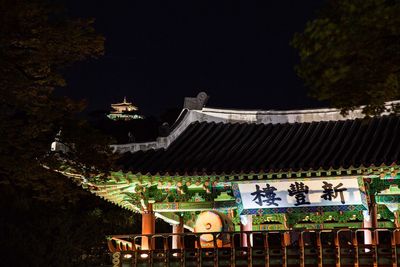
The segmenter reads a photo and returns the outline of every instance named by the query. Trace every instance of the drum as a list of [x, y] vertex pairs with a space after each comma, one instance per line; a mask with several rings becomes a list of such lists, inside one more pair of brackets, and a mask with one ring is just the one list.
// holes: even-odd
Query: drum
[[[231, 232], [234, 230], [234, 226], [230, 218], [224, 214], [216, 211], [206, 211], [199, 214], [197, 218], [195, 223], [194, 232], [199, 233], [221, 233], [219, 234], [204, 234], [200, 236], [200, 243], [201, 247], [206, 247], [211, 248], [215, 246], [220, 247], [230, 247], [231, 240], [229, 234], [225, 234], [222, 232]], [[215, 245], [213, 238], [215, 236], [216, 240]]]

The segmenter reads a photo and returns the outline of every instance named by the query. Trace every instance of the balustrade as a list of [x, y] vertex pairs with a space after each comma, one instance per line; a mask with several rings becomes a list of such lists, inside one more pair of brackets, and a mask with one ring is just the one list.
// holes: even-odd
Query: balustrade
[[[193, 233], [141, 235], [128, 235], [114, 236], [109, 239], [109, 248], [112, 254], [113, 267], [148, 266], [233, 266], [238, 267], [242, 266], [297, 267], [385, 267], [400, 266], [400, 242], [398, 238], [400, 229], [369, 229], [306, 230], [276, 231], [254, 231], [211, 233]], [[140, 245], [143, 238], [149, 241], [153, 250], [142, 250]], [[176, 238], [182, 241], [182, 248], [178, 249], [174, 248], [172, 240]], [[211, 240], [208, 245], [200, 241], [204, 235], [208, 235], [206, 240]], [[218, 242], [222, 238], [230, 240], [229, 244]], [[244, 248], [243, 243], [252, 244]], [[242, 242], [245, 237], [247, 242]]]

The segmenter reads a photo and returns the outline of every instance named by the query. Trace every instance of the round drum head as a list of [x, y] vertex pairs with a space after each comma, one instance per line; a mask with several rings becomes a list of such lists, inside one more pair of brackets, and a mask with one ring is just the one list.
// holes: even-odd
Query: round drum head
[[[195, 232], [221, 232], [223, 229], [223, 222], [220, 216], [216, 213], [209, 211], [205, 211], [198, 215], [198, 217], [195, 224]], [[203, 241], [208, 242], [212, 241], [213, 239], [212, 235], [201, 235], [200, 239]]]

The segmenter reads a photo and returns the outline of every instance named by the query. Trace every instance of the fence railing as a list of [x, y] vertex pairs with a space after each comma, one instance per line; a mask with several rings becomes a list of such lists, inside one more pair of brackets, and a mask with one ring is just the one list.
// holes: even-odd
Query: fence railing
[[[345, 267], [355, 266], [360, 267], [387, 267], [400, 266], [400, 229], [367, 229], [305, 230], [273, 231], [224, 232], [218, 233], [192, 233], [174, 234], [170, 233], [149, 235], [123, 235], [110, 237], [108, 244], [112, 255], [113, 266], [123, 267], [134, 266], [261, 266], [276, 267], [280, 266], [293, 267], [334, 267], [338, 266]], [[141, 250], [142, 237], [146, 239], [151, 249], [147, 250]], [[243, 238], [247, 240], [248, 247], [242, 246]]]

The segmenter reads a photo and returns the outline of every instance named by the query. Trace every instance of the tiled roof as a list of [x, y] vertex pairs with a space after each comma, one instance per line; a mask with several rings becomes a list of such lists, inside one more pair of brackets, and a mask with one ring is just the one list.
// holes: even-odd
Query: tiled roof
[[228, 175], [290, 171], [341, 169], [398, 164], [400, 160], [400, 116], [383, 116], [377, 118], [334, 121], [323, 121], [307, 123], [264, 124], [248, 123], [233, 123], [193, 122], [186, 128], [174, 142], [165, 149], [152, 150], [124, 153], [117, 166], [125, 171], [130, 171], [137, 174], [166, 175]]

